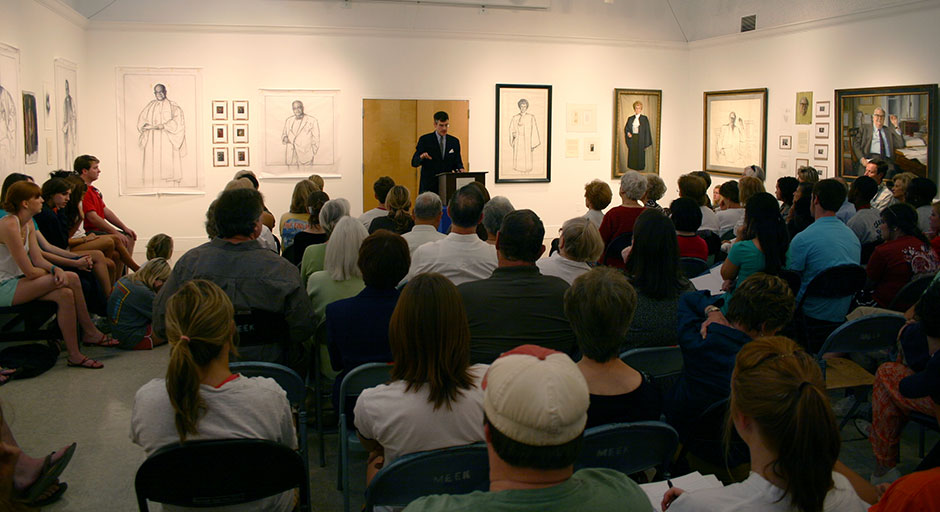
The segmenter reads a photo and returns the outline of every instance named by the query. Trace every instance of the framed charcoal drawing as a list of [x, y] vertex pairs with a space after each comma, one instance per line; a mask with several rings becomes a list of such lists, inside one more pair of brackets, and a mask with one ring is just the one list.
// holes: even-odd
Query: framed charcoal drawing
[[495, 179], [497, 183], [528, 182], [550, 182], [552, 103], [552, 85], [496, 84], [496, 112]]
[[756, 165], [766, 168], [767, 88], [708, 92], [704, 92], [703, 149], [703, 167], [705, 171], [719, 175], [732, 176], [742, 176], [745, 166]]
[[614, 122], [612, 148], [612, 178], [617, 179], [629, 170], [659, 174], [662, 90], [655, 90], [614, 89]]

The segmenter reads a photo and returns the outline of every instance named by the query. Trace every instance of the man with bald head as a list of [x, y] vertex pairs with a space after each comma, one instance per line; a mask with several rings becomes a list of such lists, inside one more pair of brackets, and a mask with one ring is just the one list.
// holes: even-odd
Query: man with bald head
[[313, 165], [315, 156], [318, 151], [320, 143], [320, 133], [317, 119], [304, 113], [304, 106], [302, 101], [294, 100], [291, 106], [294, 115], [286, 119], [282, 133], [282, 142], [285, 146], [285, 162], [289, 167], [296, 168]]
[[186, 156], [185, 124], [183, 111], [178, 104], [167, 98], [167, 90], [164, 84], [156, 84], [154, 88], [155, 99], [149, 102], [140, 113], [137, 124], [139, 134], [138, 145], [142, 152], [142, 185], [147, 186], [174, 183], [179, 183], [182, 179], [182, 157]]
[[898, 131], [899, 125], [897, 115], [890, 115], [890, 125], [885, 124], [886, 111], [881, 107], [876, 107], [872, 114], [872, 124], [860, 126], [852, 144], [853, 152], [859, 163], [859, 168], [864, 169], [872, 158], [877, 157], [887, 161], [893, 162], [895, 149], [906, 147], [903, 137]]

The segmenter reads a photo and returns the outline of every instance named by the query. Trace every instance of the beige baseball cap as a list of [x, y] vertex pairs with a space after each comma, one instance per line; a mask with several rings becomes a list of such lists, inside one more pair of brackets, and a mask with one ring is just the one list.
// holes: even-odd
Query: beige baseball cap
[[484, 395], [484, 410], [491, 425], [514, 441], [533, 446], [554, 446], [563, 444], [578, 437], [585, 428], [589, 403], [589, 393], [587, 384], [581, 372], [576, 365], [566, 354], [534, 345], [523, 345], [503, 354], [492, 363], [483, 381]]

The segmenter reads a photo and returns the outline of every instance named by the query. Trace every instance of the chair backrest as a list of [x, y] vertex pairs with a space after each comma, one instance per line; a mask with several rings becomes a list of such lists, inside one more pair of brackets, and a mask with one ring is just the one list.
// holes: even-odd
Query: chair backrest
[[148, 457], [136, 472], [135, 487], [140, 511], [148, 511], [147, 500], [178, 506], [200, 508], [231, 505], [259, 500], [301, 486], [307, 475], [302, 457], [289, 447], [268, 440], [252, 439], [231, 439], [227, 440], [194, 441], [166, 446]]
[[641, 422], [611, 424], [594, 427], [585, 431], [582, 451], [575, 464], [575, 469], [586, 468], [607, 468], [616, 470], [626, 474], [632, 474], [659, 465], [667, 467], [675, 453], [678, 445], [678, 435], [672, 427], [660, 421], [645, 421]]
[[293, 405], [303, 407], [306, 396], [306, 387], [303, 379], [296, 372], [285, 366], [275, 363], [252, 361], [244, 362], [233, 362], [229, 364], [230, 370], [234, 373], [239, 373], [247, 377], [267, 377], [274, 380], [284, 389], [287, 394], [288, 401]]
[[822, 355], [829, 352], [871, 352], [894, 346], [899, 331], [906, 321], [902, 315], [886, 313], [868, 315], [845, 323], [832, 332], [823, 344], [817, 355], [817, 361], [822, 361]]
[[620, 354], [620, 360], [637, 370], [645, 372], [654, 379], [680, 374], [683, 368], [683, 358], [681, 350], [678, 346], [669, 346], [667, 347], [647, 347], [630, 349]]
[[489, 487], [489, 471], [487, 449], [485, 443], [476, 444], [415, 453], [400, 457], [377, 473], [366, 490], [366, 511], [375, 505], [396, 506], [403, 506], [420, 497], [435, 494], [466, 494], [477, 490], [486, 491]]
[[720, 252], [721, 240], [718, 234], [712, 231], [708, 230], [701, 230], [697, 232], [698, 236], [705, 240], [708, 250], [709, 255], [714, 255]]
[[786, 269], [781, 269], [777, 275], [786, 281], [794, 297], [797, 296], [801, 288], [801, 279], [800, 274], [794, 271]]
[[289, 342], [290, 329], [283, 314], [279, 312], [272, 312], [253, 308], [248, 312], [236, 312], [235, 317], [236, 328], [239, 336], [239, 346], [243, 347], [261, 345], [273, 343], [285, 343]]
[[685, 277], [690, 279], [703, 274], [709, 270], [708, 262], [699, 258], [691, 257], [682, 257], [680, 260], [680, 267]]
[[689, 452], [710, 463], [722, 467], [726, 465], [732, 468], [748, 461], [750, 456], [748, 447], [732, 427], [731, 432], [731, 439], [730, 446], [726, 449], [724, 441], [724, 435], [730, 399], [726, 398], [711, 405], [692, 423], [692, 427], [683, 440], [683, 445]]
[[853, 264], [845, 264], [828, 268], [816, 275], [808, 285], [797, 309], [800, 310], [807, 297], [837, 298], [854, 296], [865, 284], [867, 276], [865, 269], [859, 265]]
[[346, 375], [341, 384], [340, 391], [340, 395], [344, 399], [358, 396], [364, 390], [390, 381], [390, 373], [393, 366], [389, 363], [375, 363], [368, 363], [358, 366]]
[[623, 262], [622, 251], [632, 243], [632, 232], [627, 233], [622, 233], [612, 239], [605, 249], [604, 263], [609, 265], [609, 260], [613, 259], [616, 261]]
[[897, 294], [892, 300], [887, 308], [896, 311], [905, 311], [918, 301], [932, 281], [935, 275], [929, 274], [919, 274], [913, 277], [912, 280], [899, 290]]

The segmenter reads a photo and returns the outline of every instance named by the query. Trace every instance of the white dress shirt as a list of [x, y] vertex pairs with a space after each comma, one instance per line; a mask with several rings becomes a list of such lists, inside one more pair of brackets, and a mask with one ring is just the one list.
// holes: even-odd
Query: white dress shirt
[[719, 233], [720, 227], [720, 222], [716, 213], [705, 205], [700, 206], [702, 213], [702, 222], [699, 228], [699, 231], [705, 230], [706, 231], [710, 231], [715, 233]]
[[541, 258], [535, 263], [543, 275], [559, 277], [570, 284], [580, 275], [589, 271], [591, 267], [587, 263], [574, 261], [563, 257], [558, 251], [548, 258]]
[[416, 224], [410, 231], [401, 235], [408, 243], [412, 256], [418, 247], [427, 243], [438, 241], [446, 237], [446, 235], [437, 231], [433, 226], [425, 224]]
[[466, 282], [489, 278], [497, 266], [497, 257], [495, 247], [483, 241], [475, 234], [458, 234], [453, 232], [440, 240], [422, 245], [413, 253], [411, 265], [407, 280], [419, 274], [431, 272], [437, 272], [448, 278], [456, 285]]

